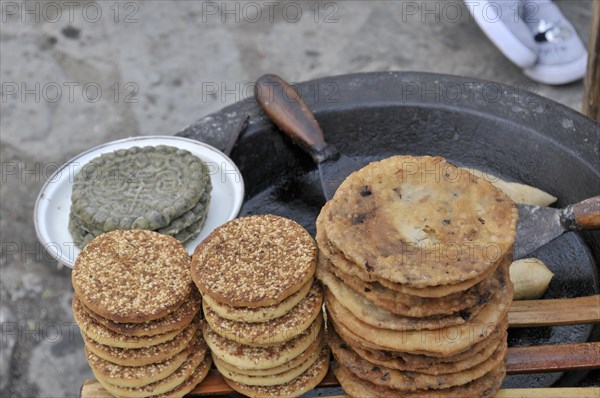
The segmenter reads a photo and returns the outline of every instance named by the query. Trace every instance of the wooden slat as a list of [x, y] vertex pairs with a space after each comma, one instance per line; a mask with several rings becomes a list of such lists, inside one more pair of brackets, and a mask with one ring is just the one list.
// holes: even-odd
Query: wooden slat
[[600, 368], [600, 342], [585, 343], [523, 347], [510, 347], [506, 364], [507, 372], [514, 374], [546, 372]]
[[511, 305], [508, 316], [510, 328], [541, 326], [593, 323], [600, 323], [600, 295], [584, 297], [561, 299], [532, 300], [514, 301]]
[[587, 71], [585, 79], [585, 90], [582, 112], [600, 124], [600, 1], [593, 1], [592, 10], [592, 15], [590, 27], [590, 32], [588, 48], [588, 60]]
[[495, 396], [495, 398], [596, 398], [600, 397], [600, 387], [588, 387], [586, 388], [550, 388], [528, 389], [501, 389]]

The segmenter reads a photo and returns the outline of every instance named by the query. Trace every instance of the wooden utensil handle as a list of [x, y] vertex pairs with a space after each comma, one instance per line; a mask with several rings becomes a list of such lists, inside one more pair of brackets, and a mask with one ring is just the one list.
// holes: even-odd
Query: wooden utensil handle
[[255, 89], [255, 97], [263, 109], [279, 128], [308, 152], [317, 164], [338, 156], [337, 150], [325, 142], [323, 132], [314, 116], [302, 99], [298, 90], [277, 75], [271, 74], [262, 75], [256, 82]]
[[576, 224], [579, 229], [596, 229], [600, 228], [600, 195], [599, 195], [570, 206], [572, 210]]
[[595, 323], [600, 323], [600, 295], [582, 297], [561, 299], [532, 300], [514, 301], [511, 305], [508, 315], [509, 327], [514, 328], [545, 326], [574, 324]]

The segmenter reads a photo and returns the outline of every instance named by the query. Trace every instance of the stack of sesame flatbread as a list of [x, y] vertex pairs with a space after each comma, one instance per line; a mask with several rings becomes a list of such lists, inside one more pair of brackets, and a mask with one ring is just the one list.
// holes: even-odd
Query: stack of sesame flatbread
[[508, 273], [516, 231], [517, 212], [512, 200], [489, 183], [437, 157], [396, 156], [369, 165], [348, 177], [320, 213], [317, 222], [317, 241], [320, 251], [316, 276], [326, 285], [325, 300], [328, 316], [333, 326], [329, 331], [329, 344], [336, 360], [335, 374], [346, 392], [355, 397], [383, 396], [388, 397], [490, 397], [499, 387], [505, 374], [507, 313], [514, 292]]
[[208, 166], [200, 159], [188, 151], [168, 146], [156, 146], [134, 147], [104, 154], [92, 160], [74, 177], [69, 222], [69, 230], [77, 247], [83, 247], [92, 239], [106, 232], [118, 229], [139, 229], [154, 230], [160, 233], [172, 236], [181, 242], [185, 242], [193, 238], [199, 233], [205, 222], [210, 202], [212, 188]]
[[323, 293], [319, 282], [314, 279], [317, 256], [316, 244], [307, 232], [298, 224], [290, 220], [272, 215], [242, 217], [231, 221], [216, 229], [197, 248], [192, 259], [192, 277], [203, 297], [203, 307], [206, 320], [203, 326], [204, 337], [211, 350], [214, 362], [226, 381], [234, 390], [249, 396], [298, 396], [315, 387], [327, 373], [329, 362], [329, 351], [324, 341], [324, 325], [322, 313]]
[[118, 231], [104, 234], [90, 242], [78, 256], [72, 274], [72, 280], [75, 292], [73, 300], [73, 312], [85, 342], [85, 352], [89, 364], [97, 379], [108, 392], [118, 397], [182, 397], [203, 380], [211, 366], [211, 358], [201, 332], [199, 314], [201, 298], [193, 286], [190, 274], [190, 258], [180, 242], [171, 237], [144, 230]]

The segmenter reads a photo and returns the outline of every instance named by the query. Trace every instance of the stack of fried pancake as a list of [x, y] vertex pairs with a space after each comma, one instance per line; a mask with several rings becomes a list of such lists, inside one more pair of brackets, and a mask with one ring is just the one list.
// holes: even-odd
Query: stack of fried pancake
[[212, 188], [208, 166], [199, 158], [188, 151], [164, 145], [157, 146], [134, 147], [104, 154], [92, 160], [75, 176], [71, 198], [72, 203], [69, 221], [69, 230], [77, 246], [82, 247], [92, 239], [106, 232], [118, 229], [146, 229], [172, 236], [181, 242], [185, 242], [193, 238], [199, 233], [205, 222], [210, 201]]
[[395, 156], [369, 165], [349, 176], [322, 210], [317, 221], [317, 241], [320, 251], [316, 276], [324, 283], [327, 314], [333, 326], [329, 331], [329, 344], [336, 360], [335, 374], [346, 392], [355, 397], [383, 396], [388, 397], [492, 397], [504, 378], [507, 347], [507, 312], [514, 292], [508, 274], [516, 231], [517, 211], [511, 200], [488, 182], [458, 168], [439, 157]]
[[93, 240], [84, 248], [77, 258], [72, 275], [74, 289], [73, 308], [74, 317], [80, 328], [85, 344], [85, 352], [90, 366], [97, 379], [110, 394], [122, 397], [182, 397], [203, 380], [211, 366], [211, 359], [200, 329], [199, 314], [201, 299], [192, 282], [190, 274], [190, 258], [183, 246], [174, 238], [151, 231], [139, 230], [118, 230], [104, 234]]
[[273, 215], [261, 215], [235, 219], [216, 229], [197, 248], [192, 258], [192, 277], [203, 296], [203, 307], [206, 320], [203, 326], [204, 337], [211, 350], [214, 362], [226, 381], [234, 390], [249, 396], [298, 396], [315, 387], [327, 373], [329, 361], [329, 351], [324, 341], [324, 328], [322, 312], [323, 294], [320, 284], [314, 278], [317, 259], [317, 247], [310, 235], [298, 223]]

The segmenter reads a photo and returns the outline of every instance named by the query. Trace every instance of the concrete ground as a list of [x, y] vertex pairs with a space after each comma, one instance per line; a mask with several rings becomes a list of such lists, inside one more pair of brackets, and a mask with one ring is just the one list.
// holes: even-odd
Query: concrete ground
[[[56, 397], [77, 396], [83, 380], [92, 376], [83, 354], [83, 345], [70, 311], [72, 292], [69, 268], [59, 268], [37, 241], [32, 220], [34, 202], [42, 185], [56, 167], [83, 150], [111, 140], [142, 134], [173, 134], [200, 117], [252, 94], [249, 84], [264, 72], [275, 72], [294, 82], [330, 75], [367, 71], [428, 71], [469, 76], [522, 86], [579, 110], [583, 92], [582, 82], [560, 87], [533, 84], [495, 48], [472, 21], [461, 1], [313, 1], [248, 2], [238, 1], [83, 1], [59, 2], [2, 0], [0, 44], [1, 108], [1, 155], [2, 173], [0, 218], [1, 238], [0, 321], [2, 325], [2, 350], [0, 358], [0, 395], [20, 397]], [[589, 1], [557, 1], [587, 43], [591, 5]]]

